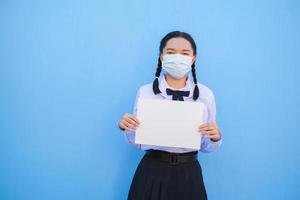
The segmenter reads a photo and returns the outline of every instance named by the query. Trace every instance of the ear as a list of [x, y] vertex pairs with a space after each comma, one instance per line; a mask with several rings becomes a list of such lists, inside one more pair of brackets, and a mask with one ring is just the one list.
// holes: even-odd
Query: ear
[[196, 59], [196, 56], [194, 54], [192, 61], [192, 63], [195, 63]]
[[161, 53], [159, 57], [160, 57], [160, 60], [162, 64], [163, 59], [163, 55]]

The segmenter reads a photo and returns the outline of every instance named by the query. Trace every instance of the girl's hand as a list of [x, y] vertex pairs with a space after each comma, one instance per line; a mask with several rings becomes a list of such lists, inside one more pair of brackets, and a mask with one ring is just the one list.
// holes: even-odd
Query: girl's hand
[[212, 141], [216, 142], [220, 140], [221, 138], [220, 132], [218, 127], [217, 124], [213, 123], [205, 123], [198, 127], [198, 131], [201, 132], [202, 135], [208, 135], [206, 136], [212, 140]]
[[128, 113], [125, 113], [124, 115], [119, 122], [119, 128], [124, 131], [133, 131], [138, 127], [140, 123], [139, 121], [135, 116]]

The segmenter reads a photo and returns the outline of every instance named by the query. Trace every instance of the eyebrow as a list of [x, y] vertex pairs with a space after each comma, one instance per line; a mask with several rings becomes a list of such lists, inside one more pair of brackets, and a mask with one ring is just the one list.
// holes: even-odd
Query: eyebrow
[[[165, 50], [169, 51], [168, 50], [174, 51], [176, 49], [172, 48], [168, 48]], [[185, 49], [181, 50], [184, 51], [191, 52], [191, 50]]]
[[170, 50], [174, 51], [174, 48], [168, 48], [165, 50]]

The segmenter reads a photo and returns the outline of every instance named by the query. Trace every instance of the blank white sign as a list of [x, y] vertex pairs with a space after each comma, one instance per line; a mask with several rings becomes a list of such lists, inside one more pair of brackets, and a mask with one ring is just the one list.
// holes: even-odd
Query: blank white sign
[[136, 130], [135, 143], [140, 144], [163, 146], [172, 147], [190, 148], [200, 150], [201, 141], [201, 135], [198, 131], [198, 126], [203, 123], [203, 111], [204, 105], [200, 102], [174, 101], [169, 100], [147, 99], [139, 98], [137, 104], [137, 117], [141, 123], [139, 127]]

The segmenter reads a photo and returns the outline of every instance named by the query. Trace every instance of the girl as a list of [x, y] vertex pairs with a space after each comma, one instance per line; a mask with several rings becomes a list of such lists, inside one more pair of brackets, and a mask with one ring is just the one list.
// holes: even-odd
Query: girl
[[119, 127], [123, 132], [127, 141], [137, 148], [146, 152], [138, 166], [132, 181], [128, 195], [128, 200], [206, 200], [207, 196], [202, 175], [202, 169], [197, 158], [198, 151], [194, 149], [147, 145], [135, 144], [134, 141], [136, 128], [140, 123], [136, 116], [137, 111], [136, 106], [138, 98], [166, 99], [170, 100], [189, 101], [199, 101], [204, 103], [204, 123], [198, 127], [199, 134], [203, 135], [201, 142], [200, 152], [211, 152], [217, 149], [220, 145], [222, 141], [219, 129], [216, 123], [216, 107], [213, 93], [209, 88], [197, 82], [195, 67], [196, 54], [197, 54], [195, 42], [191, 36], [185, 32], [175, 31], [167, 34], [160, 42], [158, 64], [155, 75], [156, 77], [153, 83], [142, 86], [138, 91], [135, 103], [133, 114], [126, 113], [119, 122]]

